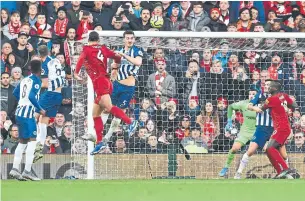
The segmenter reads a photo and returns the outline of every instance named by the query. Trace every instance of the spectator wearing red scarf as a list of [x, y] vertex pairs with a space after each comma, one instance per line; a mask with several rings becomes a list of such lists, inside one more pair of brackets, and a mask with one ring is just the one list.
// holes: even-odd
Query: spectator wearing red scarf
[[52, 29], [52, 27], [48, 24], [46, 22], [46, 15], [43, 13], [39, 13], [37, 16], [37, 21], [34, 26], [32, 26], [30, 31], [30, 35], [36, 35], [40, 36], [42, 35], [44, 30], [48, 30], [51, 31]]
[[20, 17], [20, 13], [17, 11], [16, 11], [12, 13], [9, 24], [3, 27], [3, 34], [8, 37], [8, 39], [12, 40], [13, 39], [17, 38], [20, 31], [21, 25]]
[[237, 23], [237, 31], [240, 32], [250, 32], [251, 26], [252, 24], [251, 19], [252, 15], [251, 14], [250, 9], [246, 8], [242, 8], [239, 13], [239, 19]]
[[79, 26], [78, 24], [77, 33], [77, 40], [80, 40], [84, 38], [88, 34], [89, 30], [93, 30], [93, 18], [91, 14], [87, 11], [83, 11], [83, 13]]
[[56, 35], [63, 38], [64, 37], [65, 37], [69, 21], [66, 14], [67, 14], [67, 11], [65, 7], [63, 6], [57, 10], [58, 19], [56, 19], [54, 26], [54, 31]]

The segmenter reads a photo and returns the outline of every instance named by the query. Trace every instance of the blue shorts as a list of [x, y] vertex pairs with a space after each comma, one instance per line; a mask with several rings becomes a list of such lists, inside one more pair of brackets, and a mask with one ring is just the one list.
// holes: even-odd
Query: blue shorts
[[274, 130], [274, 128], [273, 127], [265, 126], [258, 126], [257, 125], [256, 130], [251, 141], [252, 142], [254, 142], [258, 144], [260, 148], [263, 148], [265, 144], [270, 138]]
[[61, 105], [62, 101], [62, 94], [60, 93], [50, 91], [46, 91], [40, 96], [39, 103], [42, 108], [46, 111], [46, 116], [51, 118], [56, 116], [58, 110]]
[[114, 81], [113, 84], [113, 91], [111, 95], [112, 104], [122, 109], [125, 109], [129, 107], [129, 104], [134, 95], [135, 91], [135, 86], [128, 86], [121, 84], [117, 81]]
[[27, 118], [16, 116], [16, 123], [18, 127], [19, 135], [19, 139], [23, 139], [36, 138], [37, 136], [37, 130], [35, 118]]

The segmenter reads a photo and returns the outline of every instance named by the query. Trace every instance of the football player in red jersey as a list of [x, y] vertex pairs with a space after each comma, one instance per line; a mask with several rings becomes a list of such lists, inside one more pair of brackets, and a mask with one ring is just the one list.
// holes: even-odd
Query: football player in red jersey
[[281, 88], [281, 84], [278, 80], [273, 80], [270, 84], [269, 91], [272, 96], [267, 99], [261, 109], [257, 108], [256, 109], [257, 112], [260, 112], [269, 108], [271, 109], [271, 114], [274, 126], [274, 131], [271, 137], [267, 146], [266, 152], [269, 159], [273, 166], [276, 170], [278, 174], [276, 178], [286, 178], [286, 175], [292, 171], [288, 167], [285, 161], [282, 157], [279, 151], [280, 147], [285, 146], [285, 143], [291, 132], [291, 129], [287, 112], [288, 108], [295, 109], [299, 106], [290, 98], [288, 94], [280, 92]]
[[83, 79], [78, 75], [83, 64], [84, 65], [89, 76], [91, 78], [96, 96], [93, 107], [93, 111], [94, 127], [96, 131], [97, 141], [96, 139], [97, 144], [95, 148], [91, 153], [91, 156], [100, 152], [106, 147], [102, 141], [102, 135], [104, 128], [101, 116], [102, 111], [104, 110], [109, 113], [118, 118], [122, 119], [123, 122], [129, 125], [132, 124], [132, 120], [119, 108], [112, 105], [110, 95], [113, 91], [113, 87], [111, 82], [110, 77], [107, 72], [107, 59], [109, 58], [114, 59], [114, 63], [120, 63], [121, 57], [110, 50], [104, 45], [99, 45], [99, 36], [97, 32], [94, 31], [89, 34], [89, 45], [84, 46], [81, 54], [77, 63], [76, 68], [74, 75], [77, 80], [81, 81]]

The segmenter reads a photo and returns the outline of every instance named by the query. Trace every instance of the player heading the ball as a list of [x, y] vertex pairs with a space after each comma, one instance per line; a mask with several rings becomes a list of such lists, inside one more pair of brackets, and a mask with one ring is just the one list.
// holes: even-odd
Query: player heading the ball
[[83, 47], [83, 50], [76, 65], [76, 69], [74, 73], [76, 80], [82, 81], [82, 78], [78, 75], [82, 66], [84, 65], [86, 70], [92, 81], [94, 90], [96, 94], [93, 107], [93, 113], [94, 127], [96, 131], [96, 141], [97, 145], [91, 153], [91, 156], [100, 152], [106, 147], [102, 140], [104, 127], [103, 122], [101, 118], [101, 114], [103, 110], [109, 113], [118, 118], [123, 120], [123, 122], [129, 125], [133, 125], [132, 120], [119, 108], [113, 105], [110, 96], [113, 91], [113, 87], [111, 82], [110, 77], [107, 72], [107, 58], [114, 59], [115, 63], [121, 63], [121, 58], [119, 54], [116, 54], [104, 45], [100, 45], [99, 42], [100, 42], [98, 33], [94, 31], [89, 34], [89, 44]]

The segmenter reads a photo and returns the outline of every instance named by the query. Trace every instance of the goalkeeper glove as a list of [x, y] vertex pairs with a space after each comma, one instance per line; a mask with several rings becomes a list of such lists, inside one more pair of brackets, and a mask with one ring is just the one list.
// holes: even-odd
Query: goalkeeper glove
[[225, 129], [226, 131], [230, 131], [231, 130], [233, 126], [232, 120], [233, 119], [229, 118], [226, 125]]

